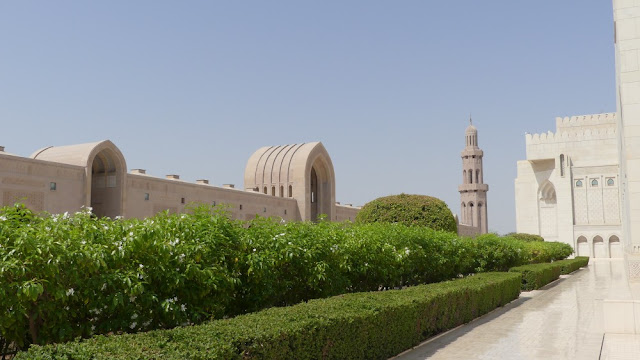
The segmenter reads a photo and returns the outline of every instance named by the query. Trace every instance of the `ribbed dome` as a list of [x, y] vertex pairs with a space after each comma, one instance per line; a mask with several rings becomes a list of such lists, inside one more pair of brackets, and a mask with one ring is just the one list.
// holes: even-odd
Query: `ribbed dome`
[[477, 128], [475, 126], [471, 125], [470, 125], [466, 128], [465, 132], [467, 135], [472, 134], [477, 134]]

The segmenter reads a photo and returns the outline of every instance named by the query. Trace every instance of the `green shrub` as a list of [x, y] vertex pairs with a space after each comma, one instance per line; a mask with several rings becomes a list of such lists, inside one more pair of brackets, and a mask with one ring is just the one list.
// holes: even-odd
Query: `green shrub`
[[226, 320], [217, 320], [202, 325], [143, 333], [113, 336], [98, 336], [82, 341], [41, 347], [33, 346], [26, 352], [18, 354], [16, 360], [65, 358], [122, 359], [313, 359], [386, 359], [416, 345], [427, 338], [467, 322], [517, 298], [520, 290], [520, 275], [513, 273], [485, 273], [458, 280], [413, 287], [402, 290], [367, 293], [356, 293], [308, 302], [285, 308], [274, 308]]
[[197, 210], [192, 215], [172, 216], [161, 214], [146, 220], [122, 220], [96, 219], [86, 210], [72, 215], [66, 214], [39, 217], [20, 206], [3, 209], [0, 213], [0, 307], [9, 311], [0, 313], [0, 335], [20, 346], [32, 343], [44, 343], [68, 340], [78, 336], [119, 331], [135, 331], [176, 326], [182, 324], [200, 322], [211, 317], [225, 316], [229, 304], [234, 301], [234, 289], [237, 282], [233, 260], [239, 252], [236, 241], [238, 228], [225, 217]]
[[512, 268], [508, 271], [513, 272], [517, 272], [522, 274], [522, 290], [528, 291], [537, 289], [553, 281], [558, 279], [561, 273], [561, 265], [554, 263], [548, 263], [544, 264], [533, 264], [520, 266]]
[[565, 243], [555, 242], [539, 242], [523, 242], [527, 255], [527, 257], [523, 263], [545, 263], [563, 259], [569, 256], [573, 253], [573, 248], [569, 245]]
[[433, 197], [422, 195], [413, 195], [402, 194], [378, 198], [364, 205], [357, 215], [356, 222], [361, 223], [373, 223], [377, 222], [390, 223], [401, 223], [410, 226], [424, 226], [429, 228], [457, 233], [457, 226], [454, 217], [447, 205], [443, 201]]
[[545, 241], [543, 237], [538, 235], [525, 233], [517, 233], [513, 232], [505, 235], [507, 237], [511, 237], [522, 241], [533, 242], [538, 241], [536, 242], [541, 242]]
[[527, 263], [529, 253], [527, 252], [526, 243], [507, 237], [501, 237], [495, 234], [490, 233], [477, 236], [476, 238], [470, 240], [474, 247], [474, 272], [497, 271], [506, 271], [512, 267]]
[[577, 258], [565, 260], [560, 260], [553, 263], [561, 266], [561, 274], [565, 275], [573, 272], [583, 267], [587, 266], [589, 261], [589, 257], [579, 256]]
[[[145, 331], [199, 323], [209, 319], [233, 316], [274, 306], [286, 306], [309, 300], [353, 292], [382, 290], [442, 281], [477, 272], [504, 270], [540, 256], [529, 254], [530, 244], [509, 238], [501, 239], [489, 234], [477, 240], [457, 237], [454, 233], [434, 230], [424, 227], [382, 223], [364, 224], [294, 222], [283, 224], [275, 220], [258, 218], [248, 223], [233, 221], [207, 207], [194, 209], [188, 214], [161, 214], [144, 220], [130, 219], [96, 219], [87, 210], [72, 214], [36, 216], [22, 206], [0, 209], [0, 308], [9, 310], [0, 314], [0, 336], [22, 347], [32, 343], [42, 344], [98, 334]], [[541, 249], [558, 247], [553, 243], [536, 243]]]

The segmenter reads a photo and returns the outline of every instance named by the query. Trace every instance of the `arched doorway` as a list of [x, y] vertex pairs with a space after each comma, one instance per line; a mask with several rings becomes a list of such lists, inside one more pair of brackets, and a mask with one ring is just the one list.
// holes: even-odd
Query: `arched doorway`
[[579, 236], [577, 240], [577, 247], [576, 252], [578, 256], [591, 256], [587, 239], [583, 236]]
[[318, 184], [317, 173], [315, 169], [316, 168], [312, 168], [310, 176], [310, 202], [311, 220], [316, 221], [318, 217]]
[[611, 258], [623, 258], [624, 256], [623, 250], [621, 244], [619, 237], [615, 235], [614, 235], [609, 238], [609, 253]]
[[92, 161], [90, 170], [91, 178], [91, 206], [95, 215], [99, 217], [114, 217], [122, 215], [122, 203], [124, 183], [124, 173], [126, 170], [115, 152], [109, 148], [105, 148], [97, 153]]
[[593, 238], [593, 244], [594, 252], [593, 250], [594, 258], [606, 258], [607, 256], [606, 252], [606, 248], [602, 237], [598, 235]]
[[332, 172], [329, 165], [323, 156], [318, 156], [313, 162], [309, 174], [309, 195], [308, 197], [311, 221], [317, 221], [318, 217], [324, 215], [331, 216], [333, 202], [332, 198], [334, 182], [332, 179]]
[[541, 186], [539, 192], [539, 214], [540, 222], [539, 224], [540, 228], [539, 234], [546, 239], [550, 240], [557, 237], [557, 209], [556, 204], [557, 204], [555, 188], [551, 182], [547, 180]]

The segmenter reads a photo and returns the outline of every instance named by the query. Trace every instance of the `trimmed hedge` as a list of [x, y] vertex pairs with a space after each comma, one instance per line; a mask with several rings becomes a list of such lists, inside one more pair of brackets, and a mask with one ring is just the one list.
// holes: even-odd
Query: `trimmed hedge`
[[573, 259], [561, 260], [554, 263], [561, 265], [561, 274], [564, 275], [569, 274], [583, 267], [589, 266], [588, 265], [590, 257], [579, 256]]
[[433, 229], [457, 233], [457, 227], [455, 219], [451, 211], [448, 207], [445, 202], [437, 198], [424, 195], [409, 195], [404, 193], [399, 195], [393, 195], [379, 198], [365, 204], [356, 216], [356, 223], [374, 223], [378, 222], [387, 223], [400, 223], [409, 226], [425, 226]]
[[574, 259], [557, 261], [552, 263], [536, 264], [525, 265], [511, 268], [509, 272], [517, 272], [522, 274], [522, 290], [527, 291], [538, 289], [553, 281], [558, 279], [561, 274], [568, 274], [588, 264], [589, 258], [587, 257], [578, 257]]
[[467, 322], [517, 298], [520, 291], [520, 273], [484, 273], [461, 279], [391, 291], [348, 294], [282, 308], [274, 308], [225, 320], [217, 320], [202, 325], [118, 336], [96, 336], [87, 340], [47, 346], [33, 346], [26, 352], [18, 354], [16, 360], [39, 359], [244, 359], [386, 359], [414, 346], [427, 338]]

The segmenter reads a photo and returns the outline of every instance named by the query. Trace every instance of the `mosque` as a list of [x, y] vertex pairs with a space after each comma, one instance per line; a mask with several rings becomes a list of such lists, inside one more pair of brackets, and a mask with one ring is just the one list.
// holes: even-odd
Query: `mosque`
[[30, 157], [22, 157], [10, 154], [0, 147], [0, 187], [3, 207], [20, 201], [34, 211], [44, 211], [52, 213], [72, 212], [89, 206], [97, 216], [145, 218], [166, 210], [172, 213], [183, 212], [191, 203], [202, 203], [214, 205], [226, 204], [230, 215], [236, 219], [249, 220], [258, 215], [268, 217], [278, 217], [288, 221], [315, 220], [321, 214], [334, 221], [354, 220], [359, 208], [335, 202], [335, 178], [332, 162], [324, 146], [318, 142], [260, 148], [251, 156], [246, 166], [243, 189], [237, 189], [230, 184], [219, 187], [210, 185], [207, 179], [201, 179], [193, 183], [181, 180], [178, 174], [170, 174], [163, 178], [148, 175], [144, 169], [134, 169], [128, 172], [125, 158], [119, 149], [110, 140], [100, 142], [66, 146], [47, 147], [34, 152]]
[[[244, 176], [244, 188], [238, 190], [232, 183], [219, 187], [211, 185], [207, 179], [200, 179], [194, 183], [181, 180], [178, 174], [170, 174], [163, 178], [151, 176], [143, 169], [127, 170], [126, 159], [118, 147], [109, 140], [99, 142], [66, 146], [49, 146], [36, 151], [28, 157], [16, 156], [5, 151], [4, 147], [0, 147], [0, 186], [2, 206], [21, 202], [34, 211], [54, 213], [73, 212], [88, 206], [98, 216], [144, 218], [166, 210], [173, 214], [183, 212], [193, 203], [217, 205], [225, 204], [231, 217], [243, 220], [253, 219], [257, 215], [267, 217], [277, 217], [287, 221], [316, 221], [321, 214], [331, 221], [354, 221], [360, 208], [347, 204], [343, 205], [335, 201], [336, 186], [334, 169], [330, 156], [321, 142], [262, 147], [252, 154], [247, 163]], [[486, 194], [488, 187], [482, 180], [482, 151], [478, 148], [477, 129], [471, 124], [466, 131], [466, 147], [462, 153], [463, 167], [463, 183], [459, 188], [462, 200], [461, 219], [459, 226], [459, 234], [469, 236], [487, 232]]]
[[[570, 244], [578, 255], [585, 255], [594, 258], [624, 258], [628, 279], [633, 283], [640, 283], [640, 28], [640, 0], [613, 0], [615, 66], [617, 106], [616, 113], [607, 113], [557, 118], [555, 132], [526, 135], [526, 160], [518, 161], [515, 183], [516, 217], [517, 231], [542, 235], [546, 240], [562, 241]], [[640, 301], [636, 311], [640, 312]], [[640, 333], [640, 319], [637, 323]]]

